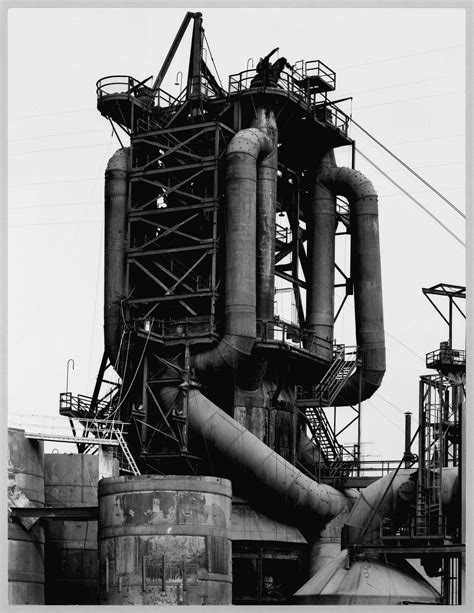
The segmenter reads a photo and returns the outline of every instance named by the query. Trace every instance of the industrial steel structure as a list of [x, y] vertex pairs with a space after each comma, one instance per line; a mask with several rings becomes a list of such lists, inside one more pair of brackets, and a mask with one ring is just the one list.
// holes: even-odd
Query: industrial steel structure
[[[60, 413], [84, 429], [76, 442], [83, 455], [112, 440], [121, 453], [121, 477], [116, 470], [100, 481], [97, 501], [73, 516], [86, 521], [98, 517], [98, 599], [101, 604], [404, 603], [460, 603], [464, 535], [460, 516], [465, 357], [448, 342], [426, 359], [438, 373], [420, 378], [420, 429], [412, 440], [408, 428], [405, 454], [396, 470], [377, 480], [361, 471], [360, 443], [350, 450], [341, 444], [324, 408], [352, 405], [356, 422], [361, 404], [380, 387], [386, 368], [377, 197], [373, 184], [357, 170], [336, 166], [334, 148], [355, 145], [348, 133], [350, 118], [328, 95], [335, 90], [336, 74], [318, 59], [290, 63], [272, 51], [253, 68], [231, 76], [226, 90], [204, 60], [202, 14], [188, 12], [155, 81], [116, 75], [97, 81], [97, 108], [110, 122], [119, 140], [123, 133], [129, 142], [111, 157], [105, 173], [105, 234], [104, 355], [92, 397], [61, 394]], [[188, 75], [183, 91], [175, 98], [162, 89], [163, 81], [189, 23], [193, 30]], [[345, 303], [336, 304], [335, 287], [354, 297], [356, 348], [334, 342], [334, 324]], [[375, 574], [374, 588], [349, 590], [350, 575], [369, 560]], [[296, 317], [288, 321], [275, 313], [275, 291], [280, 287], [292, 293]], [[350, 240], [350, 271], [336, 261], [336, 239], [343, 234]], [[441, 285], [424, 292], [444, 291], [451, 301], [462, 296], [463, 288]], [[425, 575], [443, 577], [441, 592], [432, 587]], [[121, 385], [108, 383], [107, 369], [117, 371]], [[424, 576], [407, 563], [410, 558], [421, 559]], [[418, 455], [410, 453], [418, 434]], [[356, 489], [369, 484], [362, 497]]]

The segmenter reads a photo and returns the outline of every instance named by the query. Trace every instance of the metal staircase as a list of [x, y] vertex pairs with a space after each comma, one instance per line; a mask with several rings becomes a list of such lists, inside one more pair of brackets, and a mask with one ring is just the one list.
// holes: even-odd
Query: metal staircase
[[129, 449], [124, 437], [121, 429], [114, 427], [112, 429], [115, 437], [118, 441], [124, 457], [126, 461], [126, 464], [121, 466], [122, 470], [130, 472], [134, 475], [139, 475], [141, 474], [136, 463], [134, 458]]
[[325, 414], [323, 407], [330, 407], [350, 376], [354, 373], [357, 367], [357, 348], [337, 345], [334, 352], [333, 360], [330, 367], [318, 385], [313, 387], [309, 390], [303, 390], [302, 394], [297, 401], [297, 405], [304, 416], [313, 441], [320, 451], [321, 456], [320, 469], [320, 478], [325, 481], [334, 481], [350, 471], [354, 465], [354, 460], [344, 460], [344, 447], [338, 441], [335, 433]]
[[355, 347], [346, 347], [341, 345], [336, 347], [333, 361], [329, 369], [320, 382], [314, 389], [314, 397], [319, 406], [331, 406], [337, 396], [350, 376], [354, 373], [357, 367], [357, 352]]

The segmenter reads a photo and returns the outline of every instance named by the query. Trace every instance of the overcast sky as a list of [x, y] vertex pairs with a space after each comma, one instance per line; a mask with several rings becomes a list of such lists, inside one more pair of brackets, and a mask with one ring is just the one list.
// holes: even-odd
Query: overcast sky
[[[8, 352], [9, 412], [57, 416], [59, 393], [65, 391], [67, 359], [74, 358], [75, 368], [69, 373], [69, 391], [91, 395], [103, 351], [103, 174], [108, 159], [119, 146], [107, 120], [96, 110], [95, 81], [112, 74], [131, 75], [140, 80], [158, 72], [187, 9], [12, 9], [8, 16], [8, 178], [9, 182], [8, 313], [9, 347]], [[316, 9], [202, 9], [209, 50], [207, 63], [212, 67], [211, 53], [222, 82], [227, 89], [228, 75], [242, 71], [276, 46], [289, 61], [320, 59], [337, 72], [334, 99], [354, 96], [343, 108], [361, 125], [418, 172], [460, 210], [465, 211], [465, 18], [463, 9]], [[379, 205], [387, 353], [387, 372], [380, 391], [364, 404], [362, 431], [368, 453], [398, 459], [403, 451], [404, 411], [412, 411], [417, 420], [419, 375], [426, 373], [425, 354], [447, 339], [447, 327], [420, 290], [441, 282], [465, 285], [465, 249], [359, 155], [356, 166], [372, 180], [379, 194]], [[399, 183], [464, 242], [464, 219], [353, 125], [351, 133], [359, 149]], [[163, 85], [172, 95], [179, 92], [175, 83], [179, 70], [186, 76], [190, 29]], [[349, 300], [336, 331], [337, 342], [353, 343], [353, 307]], [[458, 321], [454, 345], [464, 348], [464, 326]], [[337, 151], [339, 165], [350, 164], [349, 147]]]

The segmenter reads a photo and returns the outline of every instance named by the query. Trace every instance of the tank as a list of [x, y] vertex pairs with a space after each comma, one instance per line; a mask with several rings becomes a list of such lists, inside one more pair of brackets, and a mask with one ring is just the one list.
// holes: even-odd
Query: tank
[[[44, 531], [38, 521], [27, 520], [21, 523], [8, 517], [8, 583], [9, 605], [29, 604], [40, 605], [44, 604], [44, 585], [45, 581], [44, 566]], [[9, 506], [29, 506], [40, 507], [44, 506], [43, 442], [26, 438], [24, 430], [13, 428], [8, 428], [8, 476]], [[12, 504], [13, 497], [18, 501]]]
[[308, 561], [307, 557], [308, 543], [297, 528], [274, 520], [252, 508], [244, 499], [234, 497], [232, 503], [232, 562], [233, 584], [233, 605], [256, 604], [260, 605], [285, 604], [291, 596], [307, 578]]
[[441, 604], [440, 595], [415, 569], [404, 560], [400, 559], [395, 563], [389, 556], [362, 554], [350, 563], [347, 550], [342, 550], [339, 554], [308, 581], [293, 597], [292, 603], [300, 605], [364, 605]]
[[144, 475], [101, 479], [99, 485], [99, 603], [110, 605], [120, 604], [129, 605], [230, 605], [232, 588], [231, 561], [231, 485], [229, 480], [213, 477], [201, 476]]
[[[45, 552], [46, 571], [45, 578], [45, 604], [97, 604], [98, 549], [97, 544], [97, 521], [78, 521], [46, 520], [45, 525], [45, 535], [46, 539]], [[45, 506], [64, 507], [97, 506], [97, 490], [99, 478], [98, 468], [99, 458], [95, 455], [53, 453], [45, 455]]]

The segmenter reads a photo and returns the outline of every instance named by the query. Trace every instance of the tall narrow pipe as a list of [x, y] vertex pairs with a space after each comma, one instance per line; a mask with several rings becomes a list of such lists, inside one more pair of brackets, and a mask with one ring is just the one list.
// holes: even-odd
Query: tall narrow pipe
[[405, 468], [409, 468], [410, 466], [412, 456], [411, 451], [411, 412], [405, 412], [405, 446], [404, 450]]
[[227, 167], [226, 172], [226, 219], [225, 224], [226, 240], [225, 289], [225, 332], [217, 347], [193, 357], [193, 366], [197, 375], [208, 378], [219, 373], [225, 367], [236, 368], [241, 359], [251, 353], [256, 335], [256, 220], [257, 198], [257, 169], [264, 158], [273, 152], [273, 143], [264, 132], [255, 128], [247, 128], [237, 133], [230, 142], [226, 154]]
[[[319, 176], [318, 181], [335, 195], [345, 196], [349, 200], [351, 235], [351, 252], [355, 307], [356, 338], [360, 353], [360, 363], [354, 374], [347, 380], [341, 391], [333, 402], [335, 406], [353, 405], [370, 397], [379, 387], [385, 372], [385, 346], [378, 220], [378, 201], [376, 192], [371, 182], [361, 173], [352, 169], [335, 167], [324, 170]], [[327, 324], [326, 319], [321, 319], [321, 324]]]
[[[189, 427], [206, 441], [207, 447], [219, 457], [219, 469], [227, 471], [226, 475], [242, 487], [251, 492], [265, 507], [267, 514], [284, 513], [287, 522], [297, 526], [309, 540], [316, 538], [325, 523], [340, 513], [348, 505], [348, 499], [344, 494], [328, 485], [322, 485], [303, 475], [300, 471], [261, 441], [195, 389], [191, 388], [188, 392], [188, 413]], [[175, 403], [179, 390], [173, 387], [167, 387], [160, 390], [160, 401], [164, 407], [170, 407]]]
[[278, 131], [274, 111], [267, 107], [258, 107], [252, 126], [263, 131], [273, 143], [273, 149], [271, 153], [262, 159], [258, 167], [257, 192], [257, 239], [256, 256], [257, 318], [268, 322], [273, 320], [274, 308], [275, 275], [274, 277], [275, 263], [276, 220], [277, 178], [278, 155], [277, 157]]
[[[261, 159], [257, 168], [257, 198], [256, 221], [256, 317], [263, 322], [266, 327], [266, 339], [273, 338], [273, 326], [269, 323], [273, 321], [275, 292], [274, 272], [275, 268], [276, 218], [277, 174], [278, 157], [277, 152], [278, 136], [277, 125], [274, 112], [271, 108], [260, 106], [256, 108], [256, 114], [251, 127], [259, 129], [268, 136], [273, 145], [272, 152]], [[261, 387], [267, 368], [267, 359], [256, 351], [241, 361], [237, 375], [237, 383], [240, 388], [249, 391], [255, 391]]]
[[121, 301], [124, 295], [125, 253], [126, 225], [129, 160], [129, 148], [121, 148], [110, 158], [105, 173], [105, 240], [104, 263], [105, 272], [104, 311], [104, 329], [105, 349], [107, 356], [112, 364], [115, 364], [119, 351], [121, 332]]
[[[334, 325], [335, 232], [336, 226], [336, 195], [319, 181], [315, 181], [308, 205], [305, 211], [308, 239], [308, 259], [311, 272], [311, 276], [307, 284], [307, 314], [306, 319], [307, 327], [310, 332], [306, 348], [318, 357], [328, 362], [332, 360], [332, 352]], [[319, 174], [323, 171], [336, 166], [334, 153], [331, 149], [322, 159], [316, 172]]]

